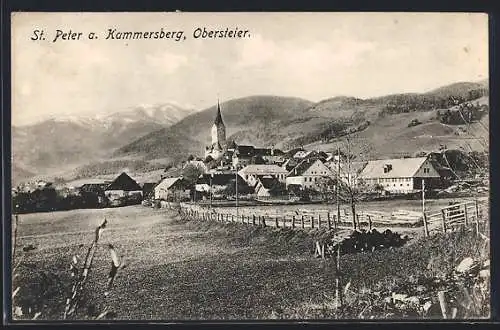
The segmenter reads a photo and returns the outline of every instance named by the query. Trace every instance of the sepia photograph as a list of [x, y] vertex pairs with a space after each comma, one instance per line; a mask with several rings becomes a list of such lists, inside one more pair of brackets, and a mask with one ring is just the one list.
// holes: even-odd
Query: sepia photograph
[[483, 13], [335, 12], [251, 12], [174, 12], [11, 12], [11, 179], [12, 187], [11, 314], [13, 322], [64, 321], [181, 321], [370, 320], [486, 320], [491, 317], [490, 240], [489, 68], [488, 15]]

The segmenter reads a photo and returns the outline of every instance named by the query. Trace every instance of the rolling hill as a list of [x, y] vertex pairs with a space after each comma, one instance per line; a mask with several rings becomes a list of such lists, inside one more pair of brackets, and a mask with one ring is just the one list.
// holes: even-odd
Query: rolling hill
[[[444, 144], [450, 147], [464, 147], [463, 137], [471, 138], [467, 143], [472, 144], [475, 149], [485, 149], [473, 140], [479, 133], [483, 139], [488, 132], [467, 131], [465, 125], [443, 125], [437, 120], [436, 113], [437, 109], [447, 109], [462, 102], [485, 100], [488, 94], [487, 81], [477, 83], [462, 82], [442, 87], [425, 93], [397, 94], [367, 99], [362, 99], [344, 96], [335, 97], [315, 103], [300, 99], [271, 96], [255, 96], [232, 100], [221, 104], [222, 115], [226, 125], [228, 138], [233, 139], [240, 144], [251, 144], [262, 147], [274, 145], [279, 148], [288, 149], [300, 147], [328, 150], [336, 143], [339, 137], [347, 133], [358, 138], [353, 147], [371, 157], [389, 157], [401, 154], [413, 154], [423, 150], [432, 151]], [[115, 156], [127, 156], [141, 157], [145, 159], [168, 158], [174, 161], [185, 159], [189, 154], [203, 155], [203, 147], [210, 143], [210, 130], [216, 111], [215, 106], [187, 117], [170, 127], [148, 134], [116, 151]], [[415, 127], [408, 127], [408, 123], [413, 119], [418, 119], [423, 123]], [[487, 124], [489, 116], [485, 116], [481, 121]]]
[[[226, 125], [228, 139], [233, 139], [239, 144], [251, 144], [261, 148], [273, 146], [286, 150], [299, 147], [329, 151], [335, 150], [347, 134], [351, 137], [350, 149], [361, 158], [368, 159], [406, 156], [418, 153], [435, 151], [442, 147], [470, 150], [484, 150], [488, 148], [488, 113], [479, 122], [468, 125], [445, 125], [438, 121], [437, 110], [452, 109], [462, 102], [488, 104], [488, 82], [460, 82], [422, 93], [396, 94], [366, 99], [344, 96], [333, 97], [316, 103], [301, 98], [257, 95], [230, 100], [221, 104], [222, 117]], [[26, 177], [33, 173], [62, 173], [69, 179], [90, 177], [97, 175], [111, 175], [128, 169], [138, 175], [143, 172], [157, 171], [169, 164], [183, 161], [190, 155], [203, 156], [205, 146], [210, 143], [210, 131], [216, 112], [216, 105], [200, 111], [184, 110], [167, 105], [152, 107], [140, 107], [119, 113], [97, 118], [75, 118], [50, 120], [28, 127], [13, 127], [13, 156], [15, 165], [13, 176]], [[421, 123], [412, 127], [407, 126], [415, 118]], [[62, 164], [68, 164], [63, 170]]]
[[[310, 106], [312, 102], [297, 98], [269, 96], [253, 96], [228, 101], [221, 104], [221, 111], [227, 130], [226, 134], [229, 139], [234, 138], [239, 144], [250, 143], [260, 146], [266, 146], [280, 141], [290, 134], [289, 127], [284, 132], [281, 128], [282, 120], [297, 117], [305, 109]], [[116, 151], [115, 156], [131, 155], [144, 157], [146, 159], [169, 158], [174, 161], [185, 159], [189, 154], [202, 155], [204, 146], [210, 144], [210, 131], [216, 112], [216, 105], [191, 115], [183, 119], [174, 125], [146, 135]], [[296, 136], [301, 135], [302, 131], [298, 130]], [[288, 126], [292, 126], [295, 124], [290, 122]], [[294, 125], [301, 125], [300, 121]]]

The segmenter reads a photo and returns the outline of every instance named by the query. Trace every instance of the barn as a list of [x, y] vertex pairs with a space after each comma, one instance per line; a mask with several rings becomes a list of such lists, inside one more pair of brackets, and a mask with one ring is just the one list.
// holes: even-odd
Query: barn
[[143, 191], [139, 184], [127, 174], [123, 172], [108, 185], [105, 189], [104, 193], [107, 198], [112, 206], [119, 206], [135, 204], [139, 204], [142, 199], [142, 195]]

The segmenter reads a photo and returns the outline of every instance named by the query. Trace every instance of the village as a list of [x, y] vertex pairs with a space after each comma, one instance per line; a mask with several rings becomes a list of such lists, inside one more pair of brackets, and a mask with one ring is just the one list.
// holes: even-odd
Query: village
[[341, 151], [329, 152], [311, 150], [307, 151], [302, 148], [285, 151], [272, 147], [260, 148], [250, 145], [239, 145], [233, 140], [226, 140], [226, 128], [219, 104], [211, 130], [211, 144], [205, 148], [204, 158], [191, 156], [182, 164], [180, 176], [162, 175], [157, 182], [138, 182], [124, 171], [113, 180], [84, 183], [79, 186], [55, 185], [50, 182], [39, 181], [33, 184], [21, 185], [13, 190], [14, 210], [19, 213], [34, 211], [51, 211], [61, 209], [111, 207], [141, 204], [155, 207], [160, 201], [195, 202], [202, 204], [231, 206], [246, 205], [281, 205], [319, 203], [333, 201], [348, 202], [354, 198], [365, 201], [396, 198], [419, 199], [423, 189], [429, 197], [452, 197], [457, 195], [458, 188], [469, 187], [469, 193], [485, 193], [488, 185], [486, 180], [475, 178], [455, 184], [458, 180], [451, 168], [440, 165], [431, 154], [420, 157], [359, 161]]
[[[211, 144], [205, 148], [204, 158], [189, 156], [180, 167], [181, 176], [163, 174], [157, 182], [138, 182], [125, 172], [108, 181], [84, 183], [77, 187], [63, 187], [44, 181], [19, 187], [14, 194], [14, 235], [16, 241], [18, 223], [24, 229], [18, 243], [31, 262], [38, 262], [37, 255], [46, 255], [57, 244], [71, 245], [67, 235], [86, 235], [90, 226], [100, 222], [84, 263], [91, 266], [101, 232], [109, 226], [106, 240], [112, 261], [105, 297], [108, 295], [118, 270], [121, 277], [113, 290], [115, 295], [128, 298], [117, 309], [120, 315], [106, 309], [100, 314], [91, 310], [75, 312], [82, 292], [88, 272], [76, 277], [80, 256], [75, 253], [70, 269], [75, 280], [71, 297], [64, 302], [61, 298], [49, 308], [38, 306], [33, 298], [19, 298], [16, 316], [35, 318], [44, 313], [51, 316], [64, 309], [63, 319], [82, 317], [87, 319], [118, 318], [130, 315], [141, 318], [141, 301], [163, 296], [169, 307], [154, 309], [156, 318], [185, 318], [194, 314], [186, 300], [200, 308], [195, 313], [219, 317], [220, 309], [202, 302], [208, 299], [228, 304], [233, 318], [267, 318], [350, 317], [362, 315], [361, 307], [382, 318], [415, 316], [452, 318], [484, 313], [484, 298], [478, 298], [477, 306], [462, 308], [450, 298], [455, 285], [432, 274], [435, 266], [459, 283], [465, 276], [473, 276], [478, 288], [466, 289], [466, 296], [484, 294], [488, 288], [484, 283], [489, 277], [489, 259], [470, 254], [471, 243], [486, 249], [489, 214], [486, 195], [488, 182], [479, 176], [458, 181], [451, 169], [439, 165], [432, 156], [356, 161], [350, 154], [299, 149], [284, 152], [276, 148], [259, 148], [226, 140], [226, 129], [219, 104], [211, 130]], [[252, 314], [239, 314], [240, 303], [227, 298], [227, 293], [240, 292], [242, 287], [247, 288], [241, 296], [275, 297], [268, 285], [277, 285], [280, 293], [273, 304], [293, 307], [267, 309], [259, 304], [252, 306]], [[288, 297], [296, 293], [295, 289], [283, 290], [285, 283], [326, 294], [333, 303], [327, 307], [295, 307]], [[396, 286], [359, 294], [374, 301], [367, 305], [353, 300], [355, 289], [349, 291], [349, 286], [362, 287], [373, 269], [377, 269], [376, 281], [398, 278]], [[160, 294], [143, 289], [151, 277], [162, 278], [173, 272], [182, 282], [157, 289]], [[456, 258], [442, 269], [442, 262], [432, 262], [434, 254], [452, 253]], [[200, 282], [198, 277], [188, 278], [193, 271], [216, 272]], [[96, 290], [85, 304], [106, 303]], [[192, 290], [205, 298], [186, 298], [191, 289], [178, 289], [178, 285], [194, 286]], [[460, 254], [446, 251], [458, 239]], [[107, 266], [103, 260], [97, 260], [99, 277]], [[285, 276], [277, 267], [284, 259], [287, 263]], [[256, 295], [253, 291], [259, 282], [268, 283]], [[216, 256], [213, 260], [202, 252], [208, 248]], [[283, 256], [303, 260], [299, 266]], [[55, 294], [39, 292], [44, 301]], [[410, 260], [417, 260], [417, 265], [401, 267]], [[312, 279], [321, 283], [315, 290], [310, 285]], [[22, 281], [26, 282], [32, 274], [24, 272]], [[172, 280], [165, 278], [154, 283], [160, 285]], [[232, 274], [234, 265], [245, 267]], [[216, 287], [225, 298], [213, 294]], [[45, 290], [43, 284], [33, 291]], [[373, 261], [359, 261], [373, 256]], [[407, 277], [413, 282], [406, 286]]]

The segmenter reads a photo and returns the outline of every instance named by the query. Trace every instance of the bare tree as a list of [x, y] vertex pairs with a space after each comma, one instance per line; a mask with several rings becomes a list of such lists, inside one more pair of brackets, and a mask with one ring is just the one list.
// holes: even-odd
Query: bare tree
[[[365, 157], [369, 153], [371, 146], [361, 138], [354, 138], [348, 135], [343, 139], [344, 153], [345, 157], [340, 157], [340, 145], [337, 152], [339, 156], [337, 160], [340, 164], [335, 169], [338, 184], [338, 193], [339, 199], [338, 203], [342, 202], [346, 202], [350, 205], [351, 213], [352, 226], [355, 231], [357, 229], [356, 204], [363, 200], [366, 194], [367, 188], [363, 180], [361, 180], [360, 173], [362, 168], [361, 164], [366, 161]], [[356, 141], [357, 152], [353, 152], [354, 141]]]

